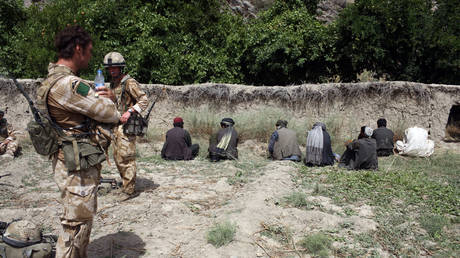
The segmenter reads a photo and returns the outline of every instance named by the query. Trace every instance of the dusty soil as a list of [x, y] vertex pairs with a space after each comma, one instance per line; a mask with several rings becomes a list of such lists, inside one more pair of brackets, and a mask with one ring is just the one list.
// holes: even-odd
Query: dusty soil
[[[300, 164], [289, 162], [268, 162], [264, 156], [264, 144], [248, 141], [240, 146], [240, 160], [211, 163], [202, 157], [194, 161], [167, 162], [158, 158], [161, 143], [139, 143], [139, 149], [137, 189], [141, 192], [140, 196], [123, 202], [117, 190], [111, 190], [107, 184], [99, 189], [98, 212], [94, 222], [89, 251], [89, 257], [284, 257], [306, 255], [300, 253], [294, 243], [307, 234], [321, 230], [334, 230], [347, 236], [347, 231], [365, 232], [375, 230], [378, 225], [373, 219], [372, 207], [367, 206], [355, 207], [347, 207], [354, 210], [356, 215], [343, 217], [343, 207], [335, 206], [329, 198], [309, 195], [309, 201], [315, 201], [318, 205], [309, 209], [291, 208], [281, 204], [284, 197], [296, 190], [297, 185], [296, 178]], [[41, 226], [46, 234], [59, 234], [59, 193], [53, 179], [50, 162], [37, 154], [26, 145], [21, 156], [2, 165], [2, 174], [10, 172], [12, 176], [2, 178], [0, 188], [0, 220], [27, 219]], [[213, 224], [229, 221], [237, 225], [236, 236], [230, 244], [217, 248], [207, 242], [206, 234]], [[291, 243], [283, 243], [262, 233], [270, 225], [289, 229], [292, 234]], [[119, 178], [112, 159], [112, 166], [104, 165], [102, 172], [104, 178]], [[355, 226], [351, 229], [340, 229], [339, 225], [351, 221]], [[309, 193], [314, 190], [303, 187], [297, 190]]]

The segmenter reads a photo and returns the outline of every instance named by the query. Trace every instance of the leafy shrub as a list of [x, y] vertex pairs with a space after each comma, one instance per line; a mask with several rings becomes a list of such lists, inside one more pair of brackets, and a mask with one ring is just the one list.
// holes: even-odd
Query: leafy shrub
[[232, 241], [236, 232], [236, 225], [231, 223], [227, 221], [223, 223], [214, 225], [208, 232], [207, 235], [207, 242], [215, 246], [216, 247], [220, 247], [229, 243]]
[[317, 82], [322, 77], [328, 77], [334, 60], [334, 53], [333, 46], [335, 38], [329, 29], [316, 20], [306, 7], [302, 4], [298, 4], [296, 8], [287, 8], [287, 4], [277, 1], [274, 6], [267, 11], [262, 13], [259, 18], [249, 25], [247, 36], [247, 47], [243, 53], [242, 67], [245, 78], [244, 82], [252, 84], [275, 85], [298, 84], [304, 82]]
[[26, 15], [24, 10], [22, 7], [22, 1], [16, 0], [0, 0], [0, 31], [3, 33], [0, 33], [0, 73], [4, 73], [8, 68], [13, 66], [13, 61], [10, 56], [14, 53], [14, 46], [12, 43], [18, 32], [17, 25], [21, 23], [26, 19]]
[[[357, 2], [344, 10], [337, 21], [337, 28], [338, 38], [336, 47], [338, 51], [338, 66], [341, 71], [341, 77], [346, 81], [355, 80], [354, 75], [365, 69], [375, 71], [378, 78], [387, 73], [389, 80], [406, 80], [426, 82], [445, 82], [456, 83], [453, 77], [459, 78], [459, 71], [453, 67], [460, 62], [460, 57], [451, 51], [459, 51], [460, 43], [458, 28], [459, 11], [458, 2], [455, 7], [452, 0], [439, 1], [438, 8], [432, 12], [432, 1], [420, 0], [394, 0], [388, 1], [372, 0], [356, 1]], [[448, 28], [454, 28], [451, 32]]]
[[284, 201], [289, 205], [297, 208], [301, 208], [308, 207], [309, 205], [309, 204], [306, 198], [307, 198], [306, 194], [302, 192], [294, 192], [289, 195], [285, 197], [284, 196]]
[[306, 236], [301, 240], [299, 241], [299, 245], [304, 248], [307, 249], [307, 252], [316, 255], [320, 257], [328, 257], [328, 251], [331, 246], [331, 240], [329, 237], [322, 233], [317, 233], [310, 235]]
[[97, 1], [87, 0], [61, 0], [39, 5], [33, 5], [26, 10], [27, 20], [22, 23], [17, 37], [11, 39], [11, 46], [15, 46], [12, 59], [15, 63], [9, 64], [8, 69], [14, 70], [17, 76], [34, 78], [46, 75], [47, 63], [56, 60], [53, 43], [55, 34], [67, 25], [78, 24], [82, 26], [92, 35], [95, 48], [89, 69], [81, 75], [92, 79], [96, 71], [101, 65], [103, 57], [107, 52], [116, 50], [124, 55], [127, 61], [129, 72], [141, 82], [150, 83], [180, 84], [213, 81], [217, 82], [222, 81], [240, 83], [242, 77], [239, 71], [239, 64], [241, 40], [240, 33], [243, 24], [240, 18], [220, 11], [220, 0], [185, 1], [157, 1], [153, 2], [140, 0], [126, 1], [102, 0]]
[[128, 72], [142, 83], [186, 84], [208, 82], [219, 82], [261, 85], [285, 85], [312, 82], [340, 81], [347, 82], [356, 80], [356, 75], [365, 69], [376, 73], [375, 79], [385, 76], [387, 80], [408, 80], [432, 83], [458, 83], [460, 58], [460, 7], [457, 0], [439, 0], [434, 7], [432, 1], [422, 0], [359, 0], [345, 8], [336, 22], [329, 25], [322, 24], [314, 18], [319, 0], [276, 0], [271, 7], [259, 13], [257, 18], [246, 20], [227, 11], [220, 0], [172, 1], [162, 0], [156, 1], [76, 0], [45, 1], [25, 8], [21, 0], [0, 0], [0, 71], [7, 70], [17, 77], [28, 78], [45, 77], [48, 63], [57, 61], [53, 43], [55, 34], [67, 25], [80, 24], [93, 36], [94, 52], [88, 70], [82, 72], [81, 77], [92, 79], [96, 71], [101, 65], [103, 56], [110, 51], [118, 51], [124, 55], [128, 64]]

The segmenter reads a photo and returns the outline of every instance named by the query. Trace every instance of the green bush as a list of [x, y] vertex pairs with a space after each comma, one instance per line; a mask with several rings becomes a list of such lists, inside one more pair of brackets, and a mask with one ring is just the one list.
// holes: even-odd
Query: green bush
[[216, 247], [220, 247], [229, 243], [232, 241], [236, 232], [236, 225], [231, 223], [227, 221], [223, 223], [214, 225], [208, 232], [207, 235], [207, 242], [215, 246]]
[[41, 5], [33, 5], [26, 9], [27, 20], [22, 23], [17, 37], [11, 38], [10, 46], [15, 46], [12, 54], [14, 62], [8, 65], [8, 69], [15, 71], [16, 76], [33, 78], [45, 76], [48, 62], [57, 61], [53, 43], [55, 34], [67, 25], [78, 24], [84, 27], [93, 37], [94, 50], [93, 58], [87, 71], [83, 71], [82, 76], [92, 79], [96, 71], [101, 65], [103, 57], [107, 52], [115, 50], [122, 53], [127, 60], [129, 72], [141, 82], [148, 83], [182, 84], [212, 81], [222, 81], [240, 83], [242, 77], [239, 71], [239, 59], [241, 55], [239, 48], [242, 44], [240, 35], [243, 23], [239, 17], [220, 11], [220, 0], [185, 1], [157, 1], [153, 2], [140, 0], [126, 1], [102, 0], [97, 1], [87, 0], [60, 0]]
[[282, 85], [339, 80], [344, 82], [355, 81], [357, 75], [365, 70], [375, 72], [375, 77], [390, 80], [408, 80], [421, 82], [458, 84], [460, 76], [460, 22], [460, 6], [457, 0], [438, 0], [435, 7], [430, 0], [357, 0], [342, 11], [336, 22], [329, 25], [322, 24], [315, 17], [318, 0], [276, 0], [271, 7], [259, 13], [257, 18], [245, 20], [223, 8], [221, 0], [171, 1], [163, 0], [153, 1], [137, 0], [127, 1], [105, 0], [59, 0], [36, 3], [26, 8], [21, 0], [0, 0], [0, 71], [7, 70], [17, 77], [28, 78], [44, 77], [47, 73], [47, 63], [57, 61], [53, 43], [55, 34], [67, 25], [78, 24], [82, 26], [93, 36], [94, 52], [88, 70], [82, 72], [81, 77], [92, 79], [97, 69], [101, 67], [103, 56], [110, 51], [120, 51], [127, 60], [129, 73], [143, 83], [184, 84], [211, 82], [263, 85]]
[[301, 192], [293, 192], [287, 196], [284, 197], [284, 200], [286, 204], [297, 208], [307, 208], [309, 207], [309, 203], [306, 198], [307, 198], [307, 195], [305, 193]]
[[425, 215], [420, 218], [420, 223], [422, 227], [426, 230], [429, 236], [436, 239], [440, 238], [441, 235], [443, 230], [443, 227], [448, 225], [449, 223], [448, 219], [444, 216], [442, 215], [432, 214], [428, 214], [430, 215]]
[[11, 58], [14, 52], [14, 44], [12, 44], [17, 35], [18, 31], [18, 25], [26, 20], [26, 15], [24, 10], [22, 6], [22, 1], [18, 0], [0, 0], [0, 31], [3, 33], [0, 33], [0, 73], [4, 73], [6, 70], [10, 70], [9, 73], [14, 71], [9, 69], [10, 67], [14, 67], [14, 59]]
[[297, 8], [288, 8], [278, 0], [273, 7], [260, 15], [260, 17], [249, 25], [247, 35], [247, 47], [244, 52], [242, 63], [245, 83], [261, 85], [278, 85], [297, 84], [305, 82], [318, 82], [321, 78], [331, 76], [330, 71], [334, 61], [334, 52], [333, 45], [335, 41], [335, 34], [316, 20], [306, 7], [300, 4]]
[[337, 62], [343, 80], [348, 81], [356, 80], [355, 75], [360, 73], [365, 69], [375, 71], [379, 77], [385, 76], [390, 80], [402, 80], [424, 82], [458, 83], [460, 58], [458, 54], [460, 43], [458, 28], [459, 11], [458, 2], [449, 0], [439, 1], [438, 8], [433, 11], [432, 1], [420, 0], [392, 0], [388, 1], [372, 0], [361, 0], [346, 8], [341, 14], [336, 25], [338, 36], [336, 47], [338, 51]]
[[301, 240], [299, 241], [299, 245], [304, 248], [307, 249], [307, 252], [315, 255], [321, 257], [328, 257], [328, 251], [331, 246], [332, 242], [330, 238], [326, 235], [322, 233], [317, 233], [310, 235], [306, 236]]

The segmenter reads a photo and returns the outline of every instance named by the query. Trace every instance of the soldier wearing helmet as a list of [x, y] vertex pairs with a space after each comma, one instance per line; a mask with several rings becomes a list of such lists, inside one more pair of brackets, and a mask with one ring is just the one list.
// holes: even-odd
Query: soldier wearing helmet
[[0, 110], [0, 161], [2, 160], [9, 161], [7, 160], [12, 160], [18, 149], [18, 145], [16, 141], [15, 132], [12, 127], [7, 121], [4, 117], [4, 111]]
[[125, 60], [121, 54], [117, 52], [111, 52], [105, 55], [103, 64], [110, 78], [110, 88], [114, 91], [116, 98], [116, 104], [121, 116], [119, 125], [114, 128], [113, 154], [115, 162], [123, 181], [123, 188], [122, 192], [131, 197], [135, 195], [136, 165], [135, 159], [136, 155], [136, 135], [128, 134], [123, 130], [123, 125], [127, 123], [129, 118], [142, 112], [148, 107], [148, 99], [144, 91], [142, 91], [138, 82], [123, 71], [126, 65]]

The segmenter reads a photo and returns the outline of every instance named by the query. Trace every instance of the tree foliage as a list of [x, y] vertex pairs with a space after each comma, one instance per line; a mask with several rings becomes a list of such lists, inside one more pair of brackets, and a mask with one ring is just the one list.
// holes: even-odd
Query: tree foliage
[[[442, 2], [450, 2], [450, 6], [455, 1], [449, 0], [439, 1], [439, 7], [434, 10], [431, 0], [390, 0], [386, 1], [374, 0], [359, 0], [342, 12], [337, 22], [337, 32], [339, 36], [337, 43], [338, 54], [337, 63], [344, 80], [353, 80], [356, 74], [366, 69], [375, 71], [380, 77], [384, 75], [391, 80], [407, 80], [425, 82], [455, 83], [456, 76], [458, 82], [458, 64], [459, 58], [458, 31], [456, 37], [454, 31], [444, 34], [439, 30], [443, 23], [446, 27], [457, 26], [453, 18], [449, 19], [441, 18], [441, 16], [454, 16], [460, 19], [457, 0], [457, 12], [447, 14], [446, 5]], [[450, 72], [454, 74], [455, 64], [457, 62], [457, 71], [455, 76], [445, 76]], [[448, 46], [450, 50], [443, 49]], [[443, 68], [449, 71], [441, 71]], [[445, 64], [446, 59], [450, 61]]]
[[340, 77], [341, 81], [354, 81], [358, 73], [367, 70], [391, 80], [407, 80], [431, 83], [445, 83], [458, 84], [460, 77], [460, 7], [459, 0], [438, 0], [434, 7], [431, 0], [357, 0], [345, 9], [334, 23], [328, 25], [320, 23], [315, 17], [318, 0], [278, 0], [267, 10], [259, 13], [257, 18], [246, 20], [229, 12], [221, 0], [160, 0], [156, 1], [136, 0], [127, 1], [109, 0], [53, 0], [43, 4], [34, 4], [26, 8], [21, 0], [0, 0], [0, 69], [6, 69], [17, 77], [34, 78], [46, 76], [47, 63], [57, 61], [53, 43], [55, 34], [65, 26], [76, 24], [83, 26], [93, 37], [94, 51], [89, 69], [82, 72], [82, 76], [92, 80], [96, 70], [101, 67], [103, 56], [109, 51], [117, 51], [123, 54], [128, 64], [128, 72], [143, 83], [183, 84], [209, 82], [219, 82], [264, 85], [284, 85], [308, 82], [321, 82]]
[[242, 65], [245, 76], [245, 82], [253, 84], [280, 85], [307, 82], [317, 82], [323, 77], [328, 76], [329, 68], [333, 66], [334, 56], [334, 50], [333, 46], [335, 39], [334, 35], [330, 34], [330, 30], [315, 19], [306, 6], [301, 3], [303, 1], [298, 1], [296, 8], [288, 8], [287, 4], [278, 2], [269, 10], [263, 14], [249, 26], [247, 36], [247, 44]]

